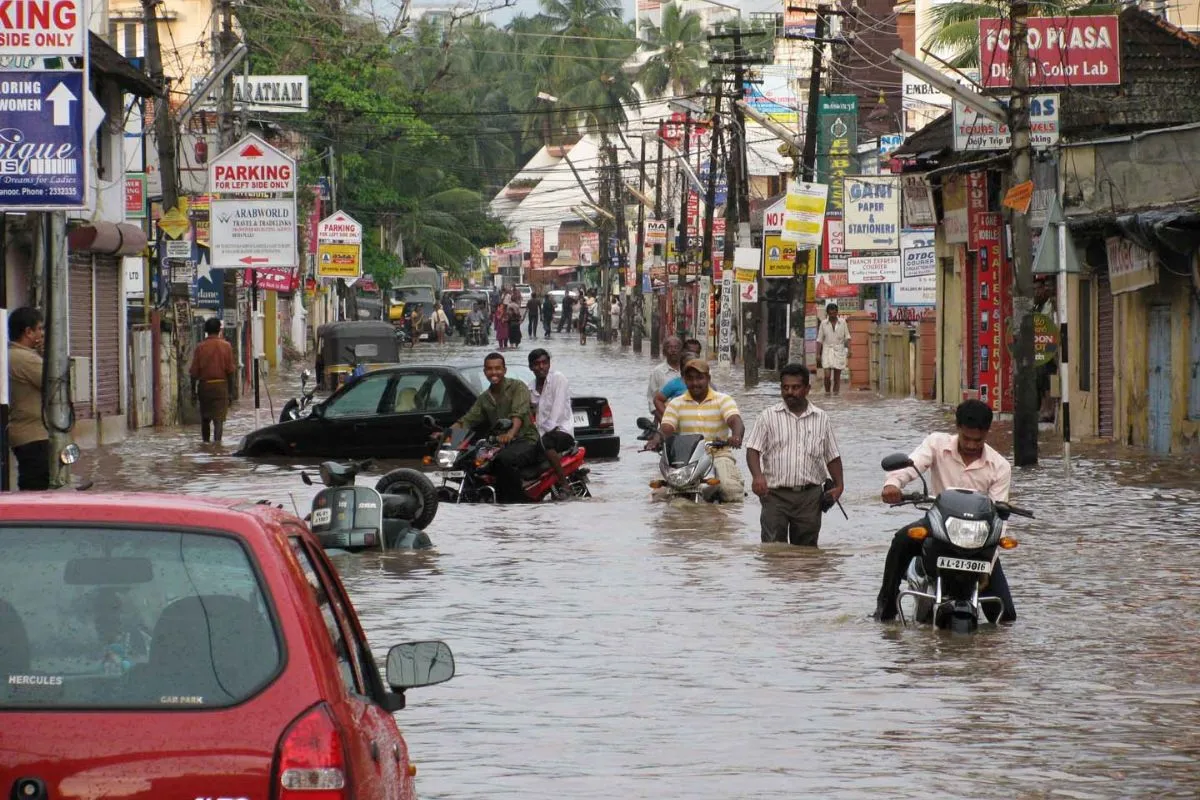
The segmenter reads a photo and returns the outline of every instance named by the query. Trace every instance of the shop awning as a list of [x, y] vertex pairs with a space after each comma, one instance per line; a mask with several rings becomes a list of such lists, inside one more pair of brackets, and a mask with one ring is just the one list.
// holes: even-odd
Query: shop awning
[[1191, 203], [1164, 208], [1068, 216], [1067, 221], [1071, 229], [1105, 228], [1118, 232], [1144, 249], [1153, 251], [1163, 249], [1188, 257], [1200, 248], [1200, 198]]

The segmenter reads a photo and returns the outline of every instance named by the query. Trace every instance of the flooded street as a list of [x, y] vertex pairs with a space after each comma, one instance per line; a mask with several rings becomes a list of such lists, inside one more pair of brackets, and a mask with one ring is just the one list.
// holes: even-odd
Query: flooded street
[[[756, 497], [739, 507], [683, 507], [651, 502], [646, 481], [657, 476], [656, 456], [637, 452], [635, 418], [643, 413], [650, 358], [593, 342], [584, 347], [560, 334], [545, 344], [576, 393], [608, 396], [623, 443], [621, 459], [592, 464], [594, 500], [536, 507], [443, 506], [430, 529], [435, 551], [337, 558], [380, 662], [388, 646], [411, 639], [442, 638], [454, 649], [459, 673], [449, 684], [409, 693], [410, 707], [397, 716], [419, 769], [418, 786], [424, 798], [553, 798], [977, 797], [1194, 797], [1200, 794], [1200, 583], [1195, 564], [1200, 517], [1200, 470], [1194, 460], [1151, 461], [1119, 448], [1076, 447], [1076, 471], [1065, 480], [1057, 443], [1045, 438], [1041, 467], [1014, 471], [1013, 500], [1038, 515], [1013, 524], [1022, 546], [1004, 557], [1019, 617], [1014, 625], [959, 638], [869, 621], [891, 532], [914, 518], [914, 511], [882, 507], [880, 458], [891, 451], [911, 451], [930, 430], [950, 429], [948, 416], [927, 403], [861, 394], [812, 399], [830, 412], [845, 463], [847, 521], [835, 510], [826, 515], [819, 551], [760, 544]], [[146, 431], [120, 445], [85, 454], [76, 474], [96, 481], [96, 490], [161, 490], [267, 499], [304, 513], [314, 491], [299, 480], [300, 465], [257, 463], [229, 455], [252, 424], [252, 400], [241, 399], [228, 425], [226, 448], [203, 447], [196, 430]], [[778, 396], [773, 381], [745, 393], [740, 378], [714, 367], [714, 386], [735, 396], [748, 423]], [[423, 344], [404, 358], [421, 361], [467, 356], [481, 360], [485, 350]], [[291, 379], [271, 383], [274, 415], [299, 383]], [[1002, 430], [992, 440], [1005, 456], [1012, 450]], [[531, 344], [509, 356], [524, 363]]]

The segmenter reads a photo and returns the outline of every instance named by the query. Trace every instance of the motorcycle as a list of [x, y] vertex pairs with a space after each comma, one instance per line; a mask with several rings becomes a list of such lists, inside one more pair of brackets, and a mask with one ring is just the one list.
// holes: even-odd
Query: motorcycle
[[[512, 427], [510, 421], [502, 420], [488, 437], [480, 437], [472, 430], [452, 428], [449, 440], [439, 439], [431, 442], [432, 454], [424, 458], [426, 466], [434, 466], [441, 473], [442, 483], [437, 489], [438, 498], [443, 502], [464, 503], [497, 503], [495, 480], [489, 468], [491, 462], [503, 447], [495, 437]], [[543, 455], [537, 464], [520, 469], [526, 496], [532, 502], [540, 502], [554, 496], [552, 492], [557, 483], [557, 475]], [[583, 466], [587, 449], [577, 445], [572, 451], [562, 454], [562, 468], [568, 480], [572, 495], [577, 498], [591, 498], [588, 478], [589, 470]], [[433, 417], [425, 417], [424, 422], [433, 434], [442, 432]]]
[[[436, 515], [438, 501], [436, 489], [424, 474], [414, 469], [394, 470], [378, 482], [375, 488], [355, 485], [356, 475], [371, 463], [366, 461], [343, 464], [328, 460], [319, 466], [319, 479], [325, 487], [313, 499], [310, 514], [305, 518], [323, 548], [360, 552], [370, 548], [416, 550], [432, 548], [432, 541], [424, 531]], [[308, 485], [314, 485], [311, 476], [301, 471], [301, 479]]]
[[[665, 439], [658, 448], [660, 454], [659, 467], [662, 478], [650, 481], [650, 488], [655, 489], [667, 488], [669, 497], [685, 498], [694, 502], [719, 502], [719, 491], [720, 481], [715, 472], [711, 450], [727, 447], [729, 443], [723, 440], [706, 441], [700, 434], [673, 434]], [[636, 420], [636, 425], [650, 437], [658, 431], [657, 427], [651, 418], [641, 417]]]
[[281, 423], [299, 419], [305, 415], [305, 411], [311, 406], [317, 386], [315, 384], [311, 390], [306, 391], [307, 382], [312, 378], [312, 373], [306, 369], [301, 374], [301, 394], [299, 398], [291, 398], [283, 406], [279, 419]]
[[484, 345], [488, 344], [488, 337], [486, 332], [482, 323], [477, 322], [468, 324], [465, 339], [466, 345]]
[[[910, 504], [926, 512], [926, 524], [909, 528], [908, 537], [922, 542], [922, 554], [909, 561], [904, 580], [908, 587], [899, 589], [897, 600], [902, 622], [908, 625], [901, 602], [905, 596], [915, 599], [915, 621], [957, 633], [970, 633], [977, 629], [979, 616], [985, 605], [992, 606], [992, 613], [983, 612], [989, 621], [997, 620], [1003, 610], [1003, 601], [997, 597], [979, 595], [985, 589], [1000, 552], [1017, 548], [1018, 540], [1006, 532], [1007, 522], [1011, 515], [1033, 518], [1033, 513], [1001, 501], [992, 501], [986, 493], [965, 489], [947, 489], [936, 497], [929, 496], [927, 483], [921, 475], [922, 493], [904, 493], [901, 505]], [[884, 457], [880, 466], [888, 472], [914, 467], [913, 462], [903, 452]]]
[[401, 326], [396, 326], [393, 335], [398, 347], [407, 347], [412, 348], [414, 345], [413, 337], [407, 327]]

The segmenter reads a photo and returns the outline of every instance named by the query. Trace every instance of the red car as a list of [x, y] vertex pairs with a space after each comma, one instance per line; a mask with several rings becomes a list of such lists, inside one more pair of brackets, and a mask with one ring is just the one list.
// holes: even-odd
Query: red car
[[415, 797], [413, 764], [391, 713], [404, 707], [404, 690], [448, 681], [454, 674], [453, 655], [443, 642], [414, 642], [393, 647], [387, 657], [386, 689], [347, 593], [318, 542], [298, 518], [268, 505], [161, 495], [22, 494], [0, 495], [0, 797], [40, 800], [143, 799], [336, 800]]

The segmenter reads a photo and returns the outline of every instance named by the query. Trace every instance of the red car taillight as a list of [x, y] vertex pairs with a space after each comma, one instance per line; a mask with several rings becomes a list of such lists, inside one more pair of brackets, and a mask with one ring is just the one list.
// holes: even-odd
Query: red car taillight
[[347, 786], [346, 763], [342, 737], [326, 705], [320, 704], [307, 711], [294, 721], [284, 733], [277, 750], [277, 778], [279, 782], [279, 800], [345, 800], [350, 796]]
[[606, 403], [602, 409], [600, 421], [600, 427], [613, 427], [614, 424], [612, 411], [610, 406]]

